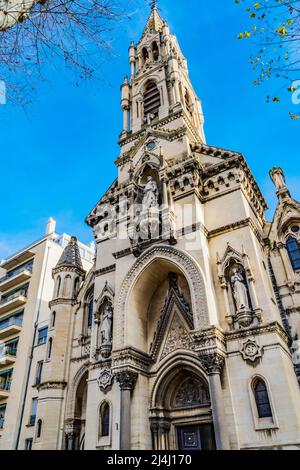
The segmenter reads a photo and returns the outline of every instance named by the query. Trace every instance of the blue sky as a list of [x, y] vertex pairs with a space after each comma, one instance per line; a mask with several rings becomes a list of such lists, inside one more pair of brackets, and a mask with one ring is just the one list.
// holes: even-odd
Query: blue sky
[[[92, 232], [84, 223], [84, 219], [116, 176], [115, 160], [119, 152], [117, 142], [122, 124], [120, 105], [120, 84], [129, 70], [127, 51], [130, 41], [139, 39], [149, 12], [146, 0], [131, 0], [131, 20], [122, 22], [112, 36], [112, 54], [99, 63], [100, 80], [75, 86], [72, 74], [57, 65], [45, 68], [47, 79], [36, 83], [36, 93], [33, 103], [26, 113], [21, 109], [8, 102], [6, 106], [0, 106], [1, 145], [1, 183], [0, 260], [13, 252], [43, 235], [47, 219], [51, 216], [57, 219], [57, 231], [77, 235], [82, 242], [91, 242]], [[275, 192], [268, 175], [269, 169], [274, 165], [284, 167], [288, 184], [294, 198], [300, 200], [299, 121], [291, 121], [288, 111], [299, 112], [299, 107], [292, 104], [289, 97], [276, 104], [266, 104], [265, 96], [276, 91], [276, 84], [259, 87], [253, 87], [254, 74], [249, 63], [249, 56], [253, 47], [249, 41], [237, 41], [237, 34], [247, 28], [248, 19], [243, 9], [232, 0], [190, 0], [182, 1], [160, 0], [161, 13], [177, 36], [183, 51], [187, 58], [192, 82], [203, 103], [206, 122], [205, 129], [208, 144], [242, 152], [259, 184], [270, 207], [267, 217], [271, 218], [276, 202]]]

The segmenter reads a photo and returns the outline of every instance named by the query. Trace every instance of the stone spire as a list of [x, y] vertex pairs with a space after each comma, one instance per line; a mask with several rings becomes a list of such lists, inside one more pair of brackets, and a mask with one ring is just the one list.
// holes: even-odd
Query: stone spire
[[57, 267], [75, 267], [83, 271], [83, 267], [82, 263], [79, 249], [77, 241], [77, 238], [73, 236], [68, 244], [65, 248], [57, 264]]
[[158, 10], [156, 0], [153, 0], [151, 4], [151, 13], [149, 18], [145, 29], [144, 34], [148, 31], [153, 32], [161, 32], [165, 23], [163, 19], [161, 17]]

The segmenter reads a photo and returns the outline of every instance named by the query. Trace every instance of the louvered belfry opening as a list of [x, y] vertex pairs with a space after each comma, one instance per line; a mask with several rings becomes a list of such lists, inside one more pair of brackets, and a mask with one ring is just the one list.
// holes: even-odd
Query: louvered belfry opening
[[160, 93], [155, 83], [154, 82], [150, 82], [147, 86], [144, 95], [144, 113], [145, 117], [150, 114], [154, 116], [154, 117], [158, 117], [159, 112], [159, 108], [161, 104], [160, 95]]

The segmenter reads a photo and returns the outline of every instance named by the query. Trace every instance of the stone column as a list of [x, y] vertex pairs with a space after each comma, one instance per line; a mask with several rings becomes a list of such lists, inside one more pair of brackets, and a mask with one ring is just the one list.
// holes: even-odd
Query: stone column
[[209, 384], [211, 401], [216, 444], [217, 450], [229, 450], [229, 445], [228, 430], [225, 419], [225, 412], [222, 387], [221, 386], [221, 380], [220, 375], [224, 366], [225, 360], [224, 356], [216, 351], [211, 353], [204, 353], [200, 357], [201, 363], [209, 378]]
[[120, 434], [120, 450], [131, 450], [131, 394], [137, 381], [138, 375], [137, 373], [130, 371], [123, 371], [116, 374], [116, 379], [119, 384], [121, 392], [121, 399]]

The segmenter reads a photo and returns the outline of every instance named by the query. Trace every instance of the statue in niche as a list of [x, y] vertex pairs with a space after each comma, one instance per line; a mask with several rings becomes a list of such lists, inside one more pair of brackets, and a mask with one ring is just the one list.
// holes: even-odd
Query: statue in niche
[[113, 310], [111, 304], [107, 303], [104, 307], [102, 315], [102, 318], [100, 331], [101, 339], [101, 345], [110, 345], [112, 341], [112, 328]]
[[286, 183], [284, 173], [282, 169], [280, 168], [274, 167], [273, 170], [270, 171], [270, 176], [277, 190], [285, 189], [286, 187]]
[[245, 283], [243, 275], [241, 270], [236, 267], [232, 270], [231, 279], [230, 277], [234, 297], [236, 306], [238, 312], [242, 310], [250, 310], [247, 287]]
[[143, 201], [142, 199], [143, 209], [146, 210], [159, 207], [158, 206], [158, 189], [157, 184], [153, 178], [151, 177], [153, 176], [148, 176], [146, 185], [144, 186], [143, 191]]

